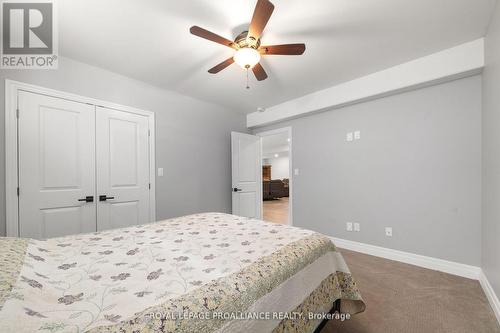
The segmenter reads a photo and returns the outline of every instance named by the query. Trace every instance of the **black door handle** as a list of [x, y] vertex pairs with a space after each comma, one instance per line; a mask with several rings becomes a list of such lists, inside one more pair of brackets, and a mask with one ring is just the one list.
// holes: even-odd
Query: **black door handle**
[[240, 192], [244, 190], [237, 188], [233, 188], [233, 192]]
[[92, 196], [86, 196], [85, 198], [79, 199], [77, 200], [79, 201], [83, 201], [88, 202], [86, 203], [92, 202], [94, 201], [94, 197]]
[[100, 195], [99, 197], [99, 201], [105, 201], [115, 199], [115, 197], [110, 197], [112, 196], [108, 197], [107, 195]]

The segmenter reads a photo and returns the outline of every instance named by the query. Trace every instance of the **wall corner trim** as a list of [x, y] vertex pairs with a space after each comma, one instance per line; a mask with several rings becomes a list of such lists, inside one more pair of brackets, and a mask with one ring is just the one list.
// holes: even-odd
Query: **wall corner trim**
[[425, 87], [438, 84], [481, 73], [485, 65], [484, 37], [476, 40], [463, 44], [426, 56], [356, 79], [322, 90], [270, 107], [264, 112], [254, 112], [247, 115], [247, 128], [253, 128], [263, 126], [282, 121], [350, 105]]
[[493, 288], [489, 282], [484, 272], [485, 271], [482, 271], [479, 278], [479, 281], [484, 292], [496, 316], [498, 322], [500, 325], [500, 301]]
[[421, 267], [446, 273], [471, 279], [478, 280], [488, 300], [497, 319], [500, 325], [500, 301], [498, 297], [495, 293], [484, 272], [480, 267], [468, 265], [436, 258], [406, 252], [377, 246], [338, 238], [330, 237], [332, 241], [337, 247], [348, 250], [383, 258]]

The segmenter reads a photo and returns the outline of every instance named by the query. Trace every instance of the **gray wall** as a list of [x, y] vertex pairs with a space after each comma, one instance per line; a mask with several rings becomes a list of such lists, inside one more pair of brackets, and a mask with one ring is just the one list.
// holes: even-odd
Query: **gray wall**
[[[481, 259], [481, 76], [476, 76], [293, 120], [253, 131], [292, 125], [293, 137], [293, 166], [300, 169], [300, 175], [294, 177], [293, 202], [294, 225], [315, 230], [336, 237], [479, 266]], [[361, 141], [346, 142], [346, 132], [361, 130]], [[347, 221], [361, 223], [361, 232], [347, 232], [344, 227]], [[384, 226], [393, 226], [393, 238], [385, 237]]]
[[0, 235], [5, 235], [5, 186], [4, 79], [11, 79], [108, 101], [156, 112], [156, 159], [157, 167], [164, 167], [165, 177], [157, 177], [156, 203], [157, 219], [161, 219], [195, 212], [210, 211], [231, 212], [230, 130], [246, 132], [244, 116], [233, 111], [172, 92], [163, 90], [116, 74], [108, 71], [68, 59], [60, 58], [59, 70], [0, 70], [0, 231]]
[[500, 5], [497, 5], [489, 31], [486, 38], [486, 66], [483, 75], [483, 258], [482, 267], [496, 293], [500, 297]]

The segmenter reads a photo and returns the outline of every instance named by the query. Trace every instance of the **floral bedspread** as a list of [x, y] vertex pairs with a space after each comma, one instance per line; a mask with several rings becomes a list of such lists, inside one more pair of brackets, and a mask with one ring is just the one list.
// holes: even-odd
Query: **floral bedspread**
[[[112, 332], [143, 331], [188, 332], [200, 329], [215, 331], [224, 324], [224, 319], [196, 320], [147, 316], [153, 313], [224, 310], [242, 311], [258, 298], [326, 252], [336, 250], [328, 238], [307, 230], [218, 213], [209, 213], [188, 216], [145, 225], [96, 233], [50, 239], [45, 241], [5, 238], [0, 239], [0, 331], [4, 332]], [[354, 300], [362, 300], [355, 286], [345, 294]]]

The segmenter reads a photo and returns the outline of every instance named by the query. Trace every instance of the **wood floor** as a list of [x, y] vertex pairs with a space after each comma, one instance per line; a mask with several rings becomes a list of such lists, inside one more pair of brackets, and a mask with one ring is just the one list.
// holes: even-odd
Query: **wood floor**
[[289, 199], [288, 197], [282, 198], [275, 200], [263, 201], [263, 211], [264, 221], [277, 223], [280, 224], [288, 224], [289, 220], [288, 213], [289, 215]]
[[348, 321], [329, 321], [320, 333], [500, 333], [500, 327], [484, 293], [478, 281], [468, 279], [448, 274], [393, 261], [345, 250], [340, 250], [357, 282], [363, 298], [367, 307], [365, 312], [354, 316]]

